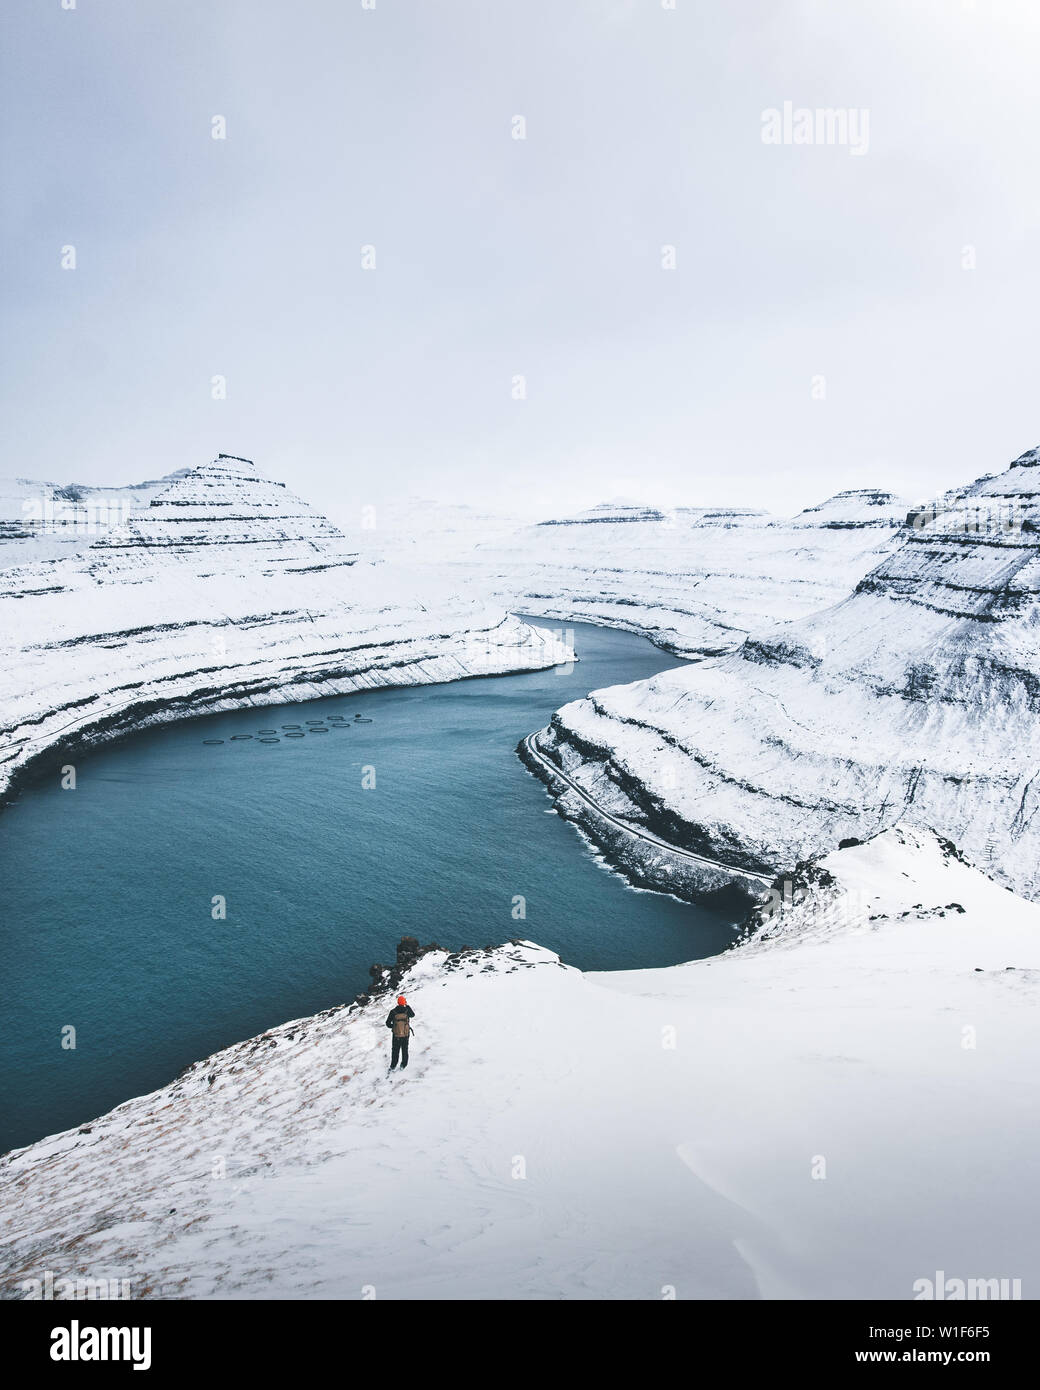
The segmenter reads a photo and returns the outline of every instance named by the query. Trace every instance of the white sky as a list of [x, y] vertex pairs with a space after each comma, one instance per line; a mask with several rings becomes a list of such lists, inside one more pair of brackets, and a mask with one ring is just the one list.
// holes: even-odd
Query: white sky
[[[673, 504], [748, 503], [789, 514], [842, 488], [882, 485], [916, 499], [992, 470], [1039, 441], [1036, 307], [1040, 282], [1040, 7], [1031, 0], [677, 0], [674, 12], [651, 0], [379, 0], [370, 12], [353, 0], [131, 0], [8, 0], [1, 11], [4, 310], [1, 474], [119, 484], [204, 461], [220, 451], [246, 455], [318, 505], [342, 508], [409, 495], [550, 515], [621, 495]], [[762, 110], [783, 105], [869, 109], [869, 150], [762, 143]], [[211, 400], [210, 378], [225, 375], [229, 398]], [[209, 137], [214, 114], [227, 117], [227, 141]], [[676, 246], [677, 270], [660, 269], [662, 245]], [[361, 245], [376, 246], [377, 269], [361, 270]], [[527, 400], [511, 399], [512, 375], [527, 377]], [[61, 247], [76, 246], [77, 269], [61, 270]], [[516, 114], [527, 118], [527, 140], [510, 138]], [[811, 398], [815, 374], [826, 377], [826, 400]]]

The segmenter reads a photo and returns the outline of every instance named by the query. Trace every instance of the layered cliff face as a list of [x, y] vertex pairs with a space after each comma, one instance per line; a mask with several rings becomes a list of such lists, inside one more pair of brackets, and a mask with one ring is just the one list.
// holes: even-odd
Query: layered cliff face
[[391, 566], [362, 563], [336, 528], [280, 484], [264, 479], [251, 462], [222, 456], [177, 478], [116, 526], [73, 554], [0, 570], [0, 796], [27, 766], [55, 744], [71, 749], [156, 721], [244, 705], [262, 706], [388, 685], [424, 683], [549, 666], [571, 658], [562, 642], [480, 601], [464, 600], [428, 576], [421, 583]]
[[400, 983], [418, 1017], [408, 1071], [387, 1079], [389, 996], [285, 1024], [197, 1063], [165, 1088], [0, 1160], [5, 1235], [0, 1250], [0, 1298], [88, 1298], [110, 1288], [131, 1298], [623, 1299], [698, 1298], [914, 1298], [938, 1268], [958, 1278], [1018, 1278], [1024, 1298], [1035, 1296], [1040, 1269], [1036, 1208], [1040, 1113], [1023, 1099], [1035, 1083], [1035, 982], [1040, 965], [1040, 909], [999, 888], [927, 834], [902, 829], [827, 857], [749, 945], [679, 967], [584, 975], [528, 941], [487, 952], [424, 955]]
[[96, 487], [72, 483], [63, 484], [19, 478], [0, 480], [0, 567], [4, 568], [58, 557], [84, 547], [127, 519], [188, 470], [181, 470], [166, 477], [121, 487]]
[[841, 492], [813, 507], [805, 509], [786, 523], [793, 529], [818, 529], [839, 530], [892, 529], [902, 525], [906, 515], [906, 503], [890, 492], [873, 489], [861, 489]]
[[749, 509], [699, 508], [657, 509], [619, 505], [597, 507], [574, 518], [542, 522], [519, 530], [512, 539], [484, 543], [468, 560], [496, 598], [519, 611], [558, 618], [597, 622], [643, 633], [667, 649], [693, 658], [736, 650], [747, 635], [821, 609], [837, 601], [894, 545], [908, 505], [888, 492], [842, 493], [788, 521]]
[[222, 454], [208, 466], [190, 471], [93, 544], [93, 572], [136, 571], [143, 553], [176, 559], [210, 574], [236, 575], [246, 569], [268, 574], [324, 570], [353, 564], [358, 557], [335, 526], [286, 489], [285, 485], [262, 477], [251, 461]]
[[898, 545], [841, 602], [817, 614], [748, 638], [736, 653], [623, 687], [601, 690], [560, 710], [536, 744], [603, 805], [681, 845], [743, 867], [781, 870], [850, 838], [865, 838], [909, 816], [955, 841], [975, 861], [1028, 897], [1040, 896], [1040, 456], [1034, 449], [1006, 469], [912, 513]]

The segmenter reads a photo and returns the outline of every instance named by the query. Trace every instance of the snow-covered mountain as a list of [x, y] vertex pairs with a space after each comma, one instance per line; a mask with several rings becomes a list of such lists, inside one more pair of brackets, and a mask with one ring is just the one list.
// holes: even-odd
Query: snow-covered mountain
[[835, 603], [896, 544], [910, 504], [890, 493], [870, 490], [841, 493], [787, 520], [749, 507], [659, 507], [622, 500], [600, 504], [574, 516], [527, 520], [467, 506], [409, 499], [377, 506], [337, 507], [334, 519], [362, 556], [404, 564], [486, 596], [510, 610], [561, 620], [589, 621], [637, 632], [678, 654], [697, 657], [736, 649], [746, 636]]
[[559, 639], [519, 621], [479, 598], [461, 597], [428, 573], [417, 579], [391, 565], [364, 563], [338, 530], [281, 484], [263, 478], [250, 461], [223, 455], [176, 478], [112, 528], [82, 546], [64, 547], [61, 556], [0, 570], [0, 796], [10, 791], [13, 780], [47, 748], [73, 749], [154, 722], [243, 705], [263, 706], [388, 685], [415, 684], [551, 666], [573, 655]]
[[585, 975], [526, 941], [490, 952], [424, 955], [402, 981], [418, 1023], [409, 1072], [387, 1079], [386, 997], [289, 1023], [195, 1064], [166, 1088], [123, 1104], [99, 1119], [11, 1154], [0, 1163], [2, 1296], [23, 1298], [49, 1285], [60, 1295], [127, 1279], [130, 1297], [647, 1299], [924, 1297], [938, 1270], [961, 1281], [1003, 1279], [1030, 1299], [1040, 1286], [1040, 1230], [1032, 1194], [1040, 1181], [1040, 1112], [1035, 1104], [1035, 992], [1040, 973], [1040, 909], [991, 882], [929, 833], [903, 827], [829, 857], [776, 889], [776, 908], [747, 943], [721, 956], [668, 969]]
[[27, 479], [0, 479], [0, 568], [54, 558], [71, 550], [81, 548], [127, 519], [189, 470], [180, 470], [168, 476], [122, 487], [98, 487], [72, 483], [63, 484]]
[[748, 635], [829, 606], [845, 595], [895, 544], [909, 504], [887, 492], [845, 492], [789, 520], [742, 508], [656, 508], [606, 504], [571, 518], [545, 521], [519, 529], [511, 538], [485, 541], [466, 560], [493, 595], [513, 610], [555, 618], [597, 622], [643, 633], [670, 651], [689, 656], [715, 655], [736, 649]]
[[906, 516], [906, 504], [890, 492], [873, 489], [860, 489], [838, 493], [818, 505], [805, 509], [787, 523], [793, 528], [817, 528], [846, 530], [890, 528], [902, 525]]
[[[629, 685], [601, 690], [560, 710], [536, 746], [611, 813], [644, 824], [668, 841], [745, 868], [774, 871], [832, 848], [845, 838], [866, 838], [908, 816], [957, 842], [970, 857], [1029, 898], [1040, 892], [1040, 453], [1032, 449], [999, 475], [988, 476], [913, 513], [898, 542], [840, 603], [746, 640], [737, 652]], [[595, 814], [584, 818], [590, 833], [597, 835]]]

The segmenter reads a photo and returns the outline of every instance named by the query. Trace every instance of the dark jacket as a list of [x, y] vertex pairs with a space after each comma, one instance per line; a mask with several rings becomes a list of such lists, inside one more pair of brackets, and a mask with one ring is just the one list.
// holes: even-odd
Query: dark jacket
[[388, 1015], [386, 1021], [386, 1026], [388, 1029], [393, 1027], [394, 1020], [400, 1016], [405, 1015], [409, 1018], [413, 1018], [415, 1015], [411, 1007], [407, 1006], [395, 1006]]

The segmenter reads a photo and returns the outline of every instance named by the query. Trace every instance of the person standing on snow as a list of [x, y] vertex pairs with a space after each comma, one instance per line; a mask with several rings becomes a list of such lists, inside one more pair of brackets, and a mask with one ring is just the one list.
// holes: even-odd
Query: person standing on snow
[[397, 998], [397, 1004], [389, 1013], [386, 1020], [386, 1027], [392, 1030], [392, 1056], [389, 1071], [393, 1070], [397, 1067], [399, 1059], [402, 1071], [408, 1064], [408, 1047], [411, 1030], [409, 1020], [415, 1016], [405, 997], [402, 995]]

